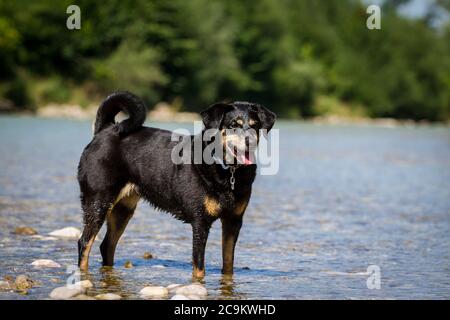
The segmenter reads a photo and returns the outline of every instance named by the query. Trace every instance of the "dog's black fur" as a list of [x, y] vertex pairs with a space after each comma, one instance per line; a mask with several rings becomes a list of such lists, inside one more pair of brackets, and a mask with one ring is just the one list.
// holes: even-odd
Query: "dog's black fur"
[[[86, 147], [81, 157], [78, 170], [78, 176], [85, 227], [78, 244], [79, 254], [79, 266], [85, 271], [88, 267], [88, 259], [91, 246], [104, 221], [107, 220], [107, 232], [100, 248], [104, 265], [112, 267], [116, 245], [134, 211], [139, 199], [143, 198], [159, 209], [169, 212], [177, 218], [192, 225], [193, 233], [193, 272], [196, 277], [204, 277], [204, 253], [210, 226], [219, 217], [222, 223], [222, 235], [223, 273], [233, 273], [234, 249], [242, 223], [243, 215], [249, 200], [256, 171], [256, 165], [236, 165], [235, 176], [236, 180], [234, 191], [230, 185], [230, 170], [226, 170], [219, 164], [189, 164], [176, 165], [171, 160], [171, 152], [177, 141], [171, 141], [171, 132], [154, 128], [142, 127], [146, 114], [146, 107], [140, 99], [128, 92], [117, 92], [107, 97], [98, 110], [93, 139]], [[240, 127], [246, 129], [250, 127], [249, 120], [254, 129], [271, 129], [276, 118], [275, 114], [258, 104], [239, 102], [232, 103], [217, 103], [201, 113], [205, 127], [221, 129], [237, 126], [235, 119], [239, 117]], [[115, 123], [115, 116], [121, 111], [127, 112], [129, 118], [119, 123]], [[192, 136], [192, 141], [202, 136]]]

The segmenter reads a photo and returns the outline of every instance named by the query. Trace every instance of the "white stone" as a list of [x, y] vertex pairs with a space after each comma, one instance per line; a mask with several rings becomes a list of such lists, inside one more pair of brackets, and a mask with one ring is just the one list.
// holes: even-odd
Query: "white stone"
[[163, 297], [168, 295], [168, 293], [169, 293], [167, 288], [160, 286], [146, 286], [148, 287], [144, 287], [140, 292], [141, 295], [147, 297]]
[[82, 280], [84, 281], [79, 281], [73, 284], [73, 286], [78, 287], [76, 286], [82, 287], [86, 289], [91, 288], [93, 287], [93, 283], [89, 280]]
[[52, 260], [48, 259], [39, 259], [34, 261], [30, 264], [36, 267], [41, 267], [54, 268], [58, 268], [62, 266], [58, 263]]
[[170, 292], [174, 291], [178, 288], [182, 286], [181, 284], [171, 284], [166, 287], [169, 291]]
[[205, 296], [207, 295], [207, 291], [205, 287], [200, 284], [199, 284], [193, 283], [195, 284], [185, 285], [187, 286], [182, 286], [176, 289], [174, 293], [187, 296], [193, 295], [194, 296]]
[[85, 292], [86, 289], [81, 287], [76, 288], [74, 287], [68, 288], [70, 287], [58, 287], [53, 290], [50, 294], [51, 299], [56, 299], [60, 300], [69, 299], [74, 297]]
[[32, 235], [34, 236], [30, 236], [33, 238], [44, 241], [51, 241], [58, 240], [58, 238], [49, 236], [36, 235]]
[[55, 230], [49, 233], [50, 236], [65, 238], [69, 238], [78, 239], [81, 235], [81, 231], [78, 229], [74, 227], [67, 227], [61, 229]]
[[101, 300], [121, 300], [122, 298], [121, 296], [116, 294], [111, 293], [108, 293], [104, 294], [100, 294], [95, 296], [96, 299]]
[[171, 299], [172, 300], [191, 300], [188, 297], [180, 294], [178, 294], [174, 295]]

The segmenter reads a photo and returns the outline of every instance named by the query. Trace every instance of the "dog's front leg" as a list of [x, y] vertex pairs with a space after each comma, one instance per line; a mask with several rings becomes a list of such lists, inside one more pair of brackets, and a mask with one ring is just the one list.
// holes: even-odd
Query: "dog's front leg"
[[197, 219], [192, 222], [193, 236], [193, 276], [196, 278], [203, 278], [205, 274], [205, 265], [204, 261], [205, 249], [210, 228], [211, 224], [201, 219]]
[[235, 247], [239, 234], [242, 224], [242, 216], [236, 217], [225, 217], [221, 219], [222, 225], [222, 251], [223, 263], [222, 274], [232, 274], [234, 266], [234, 255]]

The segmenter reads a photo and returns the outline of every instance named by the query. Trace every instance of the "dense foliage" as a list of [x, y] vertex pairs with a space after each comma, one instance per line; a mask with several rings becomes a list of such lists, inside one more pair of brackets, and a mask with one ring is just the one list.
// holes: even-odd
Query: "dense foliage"
[[[84, 105], [97, 100], [113, 89], [127, 89], [141, 95], [150, 106], [161, 100], [181, 106], [186, 110], [198, 111], [216, 100], [251, 100], [266, 104], [282, 115], [292, 117], [306, 117], [337, 112], [341, 109], [374, 117], [388, 117], [437, 120], [448, 120], [450, 116], [450, 28], [447, 22], [436, 27], [429, 15], [419, 19], [409, 19], [398, 15], [397, 6], [405, 1], [389, 1], [382, 7], [382, 30], [367, 30], [366, 25], [366, 5], [356, 0], [324, 1], [278, 0], [239, 1], [189, 0], [75, 1], [81, 9], [81, 29], [72, 31], [66, 28], [67, 8], [73, 1], [34, 0], [0, 1], [0, 105], [28, 108], [50, 102], [75, 102]], [[448, 2], [442, 1], [442, 7], [432, 10], [448, 10]]]

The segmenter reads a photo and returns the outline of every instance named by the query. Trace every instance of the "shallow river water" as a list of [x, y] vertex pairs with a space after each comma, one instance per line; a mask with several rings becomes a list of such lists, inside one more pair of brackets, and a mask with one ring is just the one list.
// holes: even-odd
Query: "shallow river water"
[[[450, 292], [450, 129], [440, 127], [402, 127], [396, 128], [318, 125], [280, 121], [280, 169], [277, 175], [257, 177], [236, 250], [235, 274], [232, 280], [221, 276], [220, 223], [214, 224], [207, 244], [205, 285], [210, 299], [399, 299], [416, 298], [449, 299]], [[65, 284], [68, 277], [67, 268], [77, 263], [76, 240], [40, 240], [34, 237], [13, 234], [17, 226], [30, 226], [45, 236], [51, 231], [70, 226], [82, 228], [76, 170], [79, 156], [91, 137], [91, 122], [2, 116], [0, 120], [0, 278], [25, 274], [40, 283], [25, 295], [14, 292], [0, 292], [0, 299], [47, 299], [52, 289]], [[90, 273], [81, 275], [83, 279], [90, 279], [94, 284], [88, 295], [111, 292], [129, 299], [139, 299], [138, 292], [146, 285], [186, 284], [191, 281], [191, 228], [141, 202], [118, 247], [115, 267], [110, 270], [102, 270], [98, 246], [101, 241], [96, 241], [91, 254]], [[367, 269], [371, 264], [380, 267], [380, 289], [369, 289], [367, 285]], [[51, 259], [61, 264], [62, 268], [35, 268], [30, 265], [35, 259]], [[181, 125], [148, 123], [148, 125], [172, 129]], [[144, 252], [151, 252], [156, 258], [148, 260], [142, 258]], [[123, 267], [127, 260], [132, 262], [133, 268]], [[193, 125], [183, 125], [191, 130]]]

